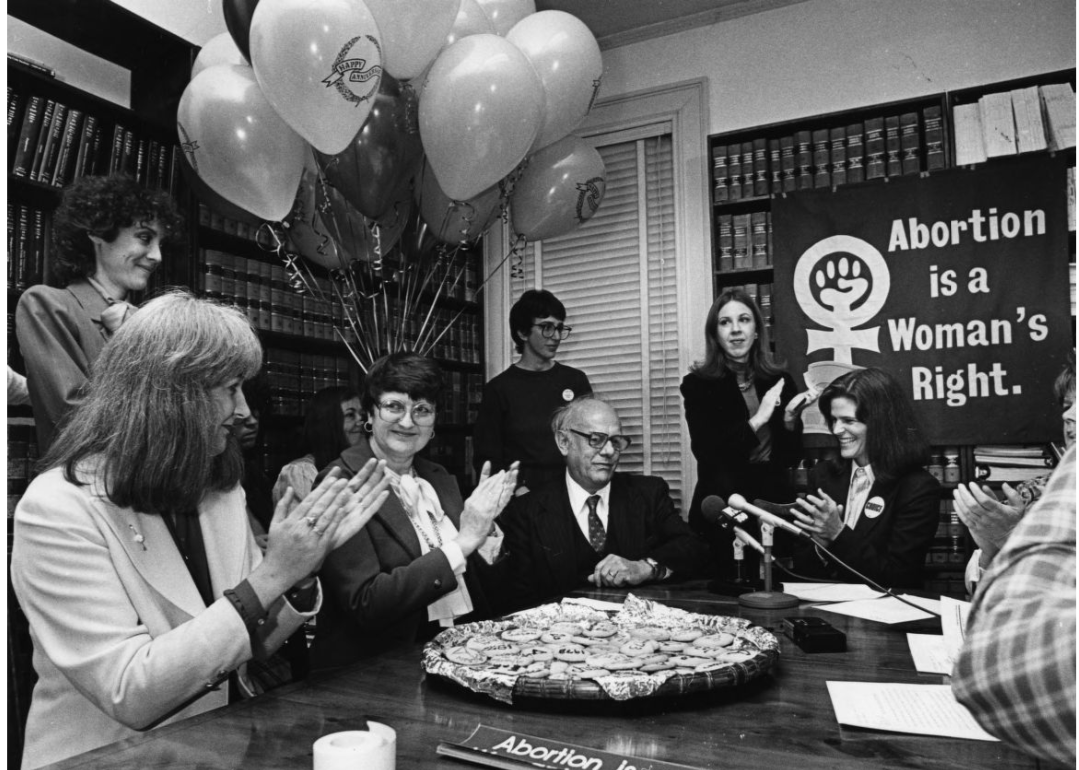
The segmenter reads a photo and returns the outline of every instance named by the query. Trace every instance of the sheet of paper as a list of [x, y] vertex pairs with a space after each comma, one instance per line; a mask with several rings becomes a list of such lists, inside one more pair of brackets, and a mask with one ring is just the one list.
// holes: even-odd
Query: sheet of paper
[[952, 667], [952, 658], [948, 653], [943, 636], [939, 635], [907, 633], [907, 638], [915, 667], [918, 672], [950, 675]]
[[901, 595], [908, 601], [931, 610], [932, 613], [921, 611], [902, 602], [895, 598], [886, 596], [878, 599], [869, 599], [818, 606], [815, 608], [828, 611], [890, 624], [930, 618], [940, 611], [940, 601], [905, 595]]
[[941, 619], [944, 645], [949, 658], [953, 662], [957, 659], [965, 638], [965, 631], [967, 620], [972, 603], [944, 596], [941, 596]]
[[956, 701], [949, 685], [928, 685], [914, 684], [828, 681], [827, 686], [837, 720], [841, 724], [885, 731], [987, 741], [998, 741], [980, 727], [967, 709]]
[[583, 597], [575, 598], [564, 598], [561, 603], [564, 604], [575, 604], [590, 607], [594, 609], [606, 611], [619, 611], [622, 607], [621, 603], [610, 602]]
[[875, 598], [885, 595], [863, 584], [846, 583], [788, 582], [783, 580], [783, 592], [795, 596], [803, 601], [812, 602], [840, 602]]

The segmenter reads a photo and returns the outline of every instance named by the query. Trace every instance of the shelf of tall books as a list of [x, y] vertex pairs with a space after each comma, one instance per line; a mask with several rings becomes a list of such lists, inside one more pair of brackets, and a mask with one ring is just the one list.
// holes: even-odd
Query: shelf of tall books
[[[1066, 153], [1072, 162], [1066, 191], [1071, 233], [1069, 259], [1073, 318], [1075, 309], [1075, 69], [953, 91], [713, 135], [708, 142], [712, 165], [713, 286], [716, 295], [730, 287], [742, 287], [757, 300], [770, 331], [774, 331], [776, 308], [774, 292], [771, 208], [774, 199], [803, 190], [858, 185], [868, 193], [891, 178], [989, 162], [1026, 153]], [[951, 497], [960, 482], [979, 481], [998, 490], [1003, 482], [1016, 483], [1048, 473], [1055, 461], [1053, 446], [987, 446], [933, 447], [929, 471], [942, 482], [939, 528], [927, 558], [927, 589], [956, 596], [964, 596], [963, 571], [975, 544], [955, 513]], [[804, 461], [790, 471], [796, 487], [804, 490], [807, 470], [822, 452], [808, 447]]]

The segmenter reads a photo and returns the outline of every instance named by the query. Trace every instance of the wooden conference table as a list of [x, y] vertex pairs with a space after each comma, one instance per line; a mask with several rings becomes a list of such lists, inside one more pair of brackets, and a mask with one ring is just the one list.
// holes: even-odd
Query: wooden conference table
[[[420, 668], [420, 645], [382, 655], [341, 670], [319, 674], [260, 696], [68, 759], [49, 767], [145, 770], [149, 768], [257, 768], [261, 770], [311, 769], [313, 742], [324, 734], [353, 729], [362, 716], [393, 726], [397, 733], [397, 769], [448, 770], [473, 766], [435, 755], [439, 742], [462, 742], [479, 724], [626, 755], [682, 763], [701, 768], [844, 770], [848, 768], [1035, 768], [1034, 760], [1001, 744], [864, 730], [837, 725], [826, 687], [826, 680], [845, 680], [941, 684], [946, 677], [915, 672], [904, 632], [939, 633], [939, 620], [892, 626], [815, 610], [805, 604], [790, 610], [754, 610], [740, 607], [734, 599], [710, 594], [704, 581], [659, 587], [643, 586], [632, 590], [637, 595], [694, 612], [745, 617], [775, 633], [781, 644], [780, 661], [770, 674], [739, 687], [688, 696], [622, 702], [528, 701], [509, 706], [427, 675]], [[806, 654], [781, 633], [780, 618], [796, 614], [821, 615], [847, 635], [848, 652]], [[621, 602], [626, 590], [606, 589], [578, 592], [584, 596]]]

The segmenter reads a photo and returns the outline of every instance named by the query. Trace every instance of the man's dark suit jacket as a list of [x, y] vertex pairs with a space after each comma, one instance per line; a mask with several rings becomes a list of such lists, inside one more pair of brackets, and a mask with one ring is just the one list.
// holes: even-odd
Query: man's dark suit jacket
[[[876, 480], [870, 490], [867, 503], [877, 498], [883, 501], [883, 511], [872, 519], [864, 509], [853, 530], [845, 527], [829, 548], [840, 559], [885, 587], [917, 588], [921, 586], [924, 563], [938, 526], [940, 502], [940, 483], [924, 469], [915, 469], [889, 484]], [[845, 506], [851, 477], [851, 465], [848, 460], [837, 467], [832, 461], [821, 461], [810, 472], [809, 491], [813, 495], [820, 488], [838, 504]], [[811, 544], [800, 541], [795, 553], [794, 572], [811, 577], [861, 583], [859, 578], [837, 564], [824, 562]]]
[[[570, 506], [566, 482], [563, 478], [515, 499], [499, 519], [505, 537], [514, 606], [530, 606], [549, 598], [562, 596], [574, 589], [587, 585], [587, 574], [580, 573], [574, 538], [584, 539]], [[631, 560], [652, 558], [672, 571], [675, 577], [689, 577], [702, 572], [707, 556], [706, 545], [696, 537], [674, 509], [667, 483], [661, 478], [616, 473], [612, 479], [609, 503], [608, 538], [614, 545], [610, 552]]]
[[[323, 604], [317, 617], [315, 638], [310, 655], [312, 670], [342, 666], [391, 647], [411, 645], [426, 630], [428, 605], [457, 587], [458, 581], [444, 553], [439, 548], [422, 555], [419, 539], [398, 498], [392, 492], [384, 504], [358, 534], [329, 554], [319, 574], [324, 593]], [[496, 577], [501, 565], [489, 566], [475, 553], [468, 557], [464, 576], [475, 611], [457, 620], [463, 622], [489, 617], [496, 607], [495, 591], [503, 581]], [[432, 485], [447, 516], [459, 527], [463, 501], [455, 478], [441, 465], [416, 457], [413, 470]], [[373, 456], [367, 440], [362, 440], [329, 465], [320, 476], [333, 467], [342, 467], [351, 476]]]

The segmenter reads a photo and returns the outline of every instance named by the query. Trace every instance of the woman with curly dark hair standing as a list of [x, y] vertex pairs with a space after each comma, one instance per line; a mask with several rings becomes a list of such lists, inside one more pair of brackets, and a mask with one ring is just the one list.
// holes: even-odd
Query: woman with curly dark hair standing
[[74, 407], [93, 363], [112, 334], [134, 308], [126, 302], [130, 294], [145, 289], [151, 276], [162, 262], [162, 253], [180, 234], [183, 220], [171, 198], [163, 191], [144, 188], [127, 176], [82, 177], [66, 189], [53, 221], [48, 284], [31, 287], [20, 298], [16, 313], [16, 332], [24, 361], [41, 453], [48, 449], [60, 420]]

